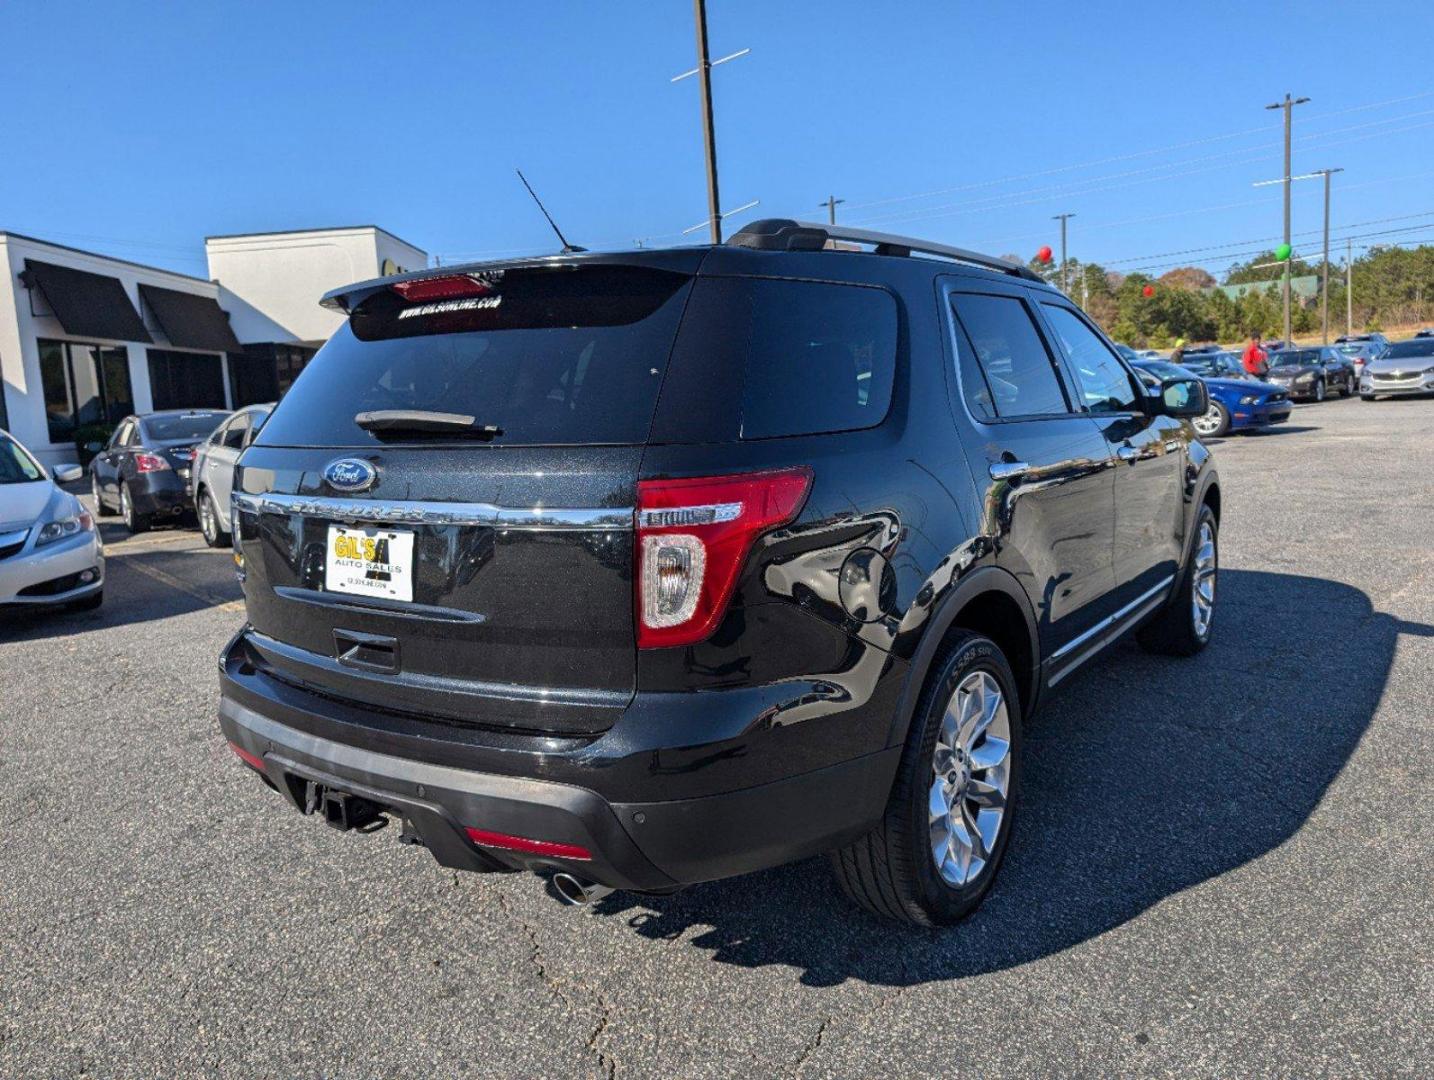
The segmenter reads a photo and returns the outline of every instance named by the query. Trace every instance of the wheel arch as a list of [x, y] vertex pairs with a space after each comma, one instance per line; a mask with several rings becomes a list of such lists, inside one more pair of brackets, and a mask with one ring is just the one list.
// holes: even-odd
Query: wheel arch
[[1015, 674], [1023, 716], [1029, 717], [1037, 702], [1040, 689], [1041, 660], [1036, 620], [1027, 595], [1016, 578], [1005, 569], [987, 565], [968, 574], [934, 610], [911, 661], [887, 745], [898, 745], [906, 738], [917, 704], [932, 673], [933, 664], [955, 634], [964, 631], [980, 633], [992, 639], [1000, 647]]

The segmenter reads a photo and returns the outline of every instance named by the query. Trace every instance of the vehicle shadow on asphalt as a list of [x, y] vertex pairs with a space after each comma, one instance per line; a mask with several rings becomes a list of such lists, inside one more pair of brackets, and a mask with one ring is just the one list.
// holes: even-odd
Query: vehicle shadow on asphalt
[[[1062, 686], [1027, 728], [1025, 773], [1016, 827], [1004, 869], [982, 908], [959, 927], [941, 932], [908, 929], [864, 915], [842, 898], [820, 858], [659, 898], [615, 893], [591, 909], [651, 939], [688, 940], [720, 962], [744, 966], [784, 965], [799, 969], [805, 985], [835, 985], [850, 979], [897, 987], [980, 974], [1031, 962], [1105, 933], [1170, 896], [1261, 857], [1299, 831], [1359, 742], [1381, 698], [1400, 633], [1434, 637], [1434, 627], [1407, 623], [1373, 609], [1367, 594], [1343, 583], [1296, 575], [1223, 569], [1219, 579], [1221, 605], [1212, 646], [1192, 661], [1151, 656], [1125, 643]], [[1336, 665], [1293, 644], [1310, 640], [1336, 644], [1343, 659]], [[1290, 635], [1274, 627], [1273, 613], [1296, 613], [1310, 634]]]

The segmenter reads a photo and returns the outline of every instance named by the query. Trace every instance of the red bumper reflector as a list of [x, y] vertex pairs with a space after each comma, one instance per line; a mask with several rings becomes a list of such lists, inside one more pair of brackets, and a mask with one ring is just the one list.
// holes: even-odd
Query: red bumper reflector
[[267, 772], [266, 764], [263, 759], [231, 741], [229, 746], [241, 760], [251, 767], [261, 772]]
[[479, 846], [582, 861], [591, 861], [592, 855], [588, 850], [578, 845], [532, 839], [474, 828], [465, 828], [470, 840]]

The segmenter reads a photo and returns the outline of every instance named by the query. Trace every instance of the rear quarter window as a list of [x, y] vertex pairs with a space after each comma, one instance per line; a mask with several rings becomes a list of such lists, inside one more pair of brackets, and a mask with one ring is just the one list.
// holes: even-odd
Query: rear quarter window
[[664, 441], [754, 440], [858, 430], [880, 425], [890, 408], [896, 363], [898, 322], [895, 298], [880, 287], [778, 279], [703, 277], [696, 281], [663, 403], [668, 415], [653, 436]]

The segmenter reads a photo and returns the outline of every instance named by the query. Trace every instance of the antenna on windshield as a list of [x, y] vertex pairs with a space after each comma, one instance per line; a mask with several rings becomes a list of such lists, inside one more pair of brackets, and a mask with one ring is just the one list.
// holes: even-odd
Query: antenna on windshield
[[520, 169], [514, 169], [526, 189], [535, 202], [550, 226], [562, 244], [561, 253], [565, 254], [586, 252], [586, 248], [570, 244], [566, 239], [552, 217], [548, 212]]

